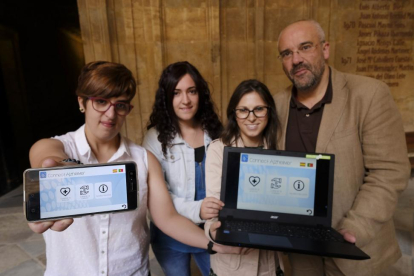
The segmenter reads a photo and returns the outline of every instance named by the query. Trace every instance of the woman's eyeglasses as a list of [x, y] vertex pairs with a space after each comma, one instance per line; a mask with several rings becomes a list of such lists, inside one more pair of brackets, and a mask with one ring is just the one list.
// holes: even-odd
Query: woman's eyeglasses
[[234, 109], [235, 114], [237, 118], [241, 119], [245, 119], [249, 117], [250, 113], [253, 113], [256, 118], [262, 118], [266, 116], [270, 107], [266, 106], [258, 106], [251, 110], [244, 108]]
[[92, 106], [96, 111], [101, 112], [105, 112], [112, 106], [114, 106], [114, 109], [117, 114], [121, 116], [125, 116], [129, 114], [133, 107], [131, 104], [123, 102], [117, 102], [113, 103], [109, 100], [104, 98], [94, 97], [89, 97], [88, 99], [92, 101]]

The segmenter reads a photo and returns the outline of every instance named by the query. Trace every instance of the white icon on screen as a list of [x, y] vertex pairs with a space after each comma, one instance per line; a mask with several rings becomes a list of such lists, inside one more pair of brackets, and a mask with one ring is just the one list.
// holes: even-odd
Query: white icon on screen
[[72, 192], [73, 186], [69, 187], [70, 186], [57, 186], [54, 195], [55, 193], [56, 202], [60, 203], [65, 202], [69, 202], [74, 201], [74, 193]]
[[112, 183], [110, 182], [101, 182], [93, 184], [95, 185], [95, 198], [98, 199], [111, 198], [112, 196]]
[[256, 176], [250, 176], [249, 179], [250, 184], [255, 187], [256, 186], [260, 183], [260, 177]]
[[266, 193], [273, 195], [280, 196], [286, 195], [287, 183], [287, 178], [286, 176], [276, 175], [269, 175], [267, 176], [266, 185]]
[[264, 184], [262, 184], [265, 178], [265, 175], [254, 173], [256, 174], [245, 174], [244, 179], [245, 184], [244, 185], [244, 192], [246, 193], [250, 193], [254, 194], [263, 193], [264, 191]]
[[89, 184], [82, 184], [76, 185], [76, 199], [79, 200], [88, 200], [93, 199], [94, 193], [92, 183], [87, 183]]
[[310, 182], [309, 178], [299, 177], [290, 177], [289, 180], [289, 192], [288, 192], [290, 196], [297, 197], [305, 198], [309, 197], [309, 190]]
[[282, 178], [276, 178], [278, 177], [271, 179], [271, 188], [273, 189], [277, 189], [281, 188]]
[[98, 192], [105, 193], [108, 191], [108, 186], [105, 184], [101, 184], [98, 189], [100, 191]]
[[89, 193], [89, 185], [84, 185], [80, 187], [80, 195], [85, 195]]
[[60, 189], [60, 193], [65, 196], [67, 196], [70, 192], [71, 189], [68, 187], [64, 187]]
[[300, 180], [296, 180], [293, 184], [294, 189], [297, 191], [301, 191], [303, 190], [305, 186], [304, 182]]

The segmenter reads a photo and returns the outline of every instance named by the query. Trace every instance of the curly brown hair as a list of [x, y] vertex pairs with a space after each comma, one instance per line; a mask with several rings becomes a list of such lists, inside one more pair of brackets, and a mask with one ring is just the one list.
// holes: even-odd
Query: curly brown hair
[[190, 75], [194, 82], [199, 96], [199, 102], [198, 109], [194, 118], [208, 134], [213, 140], [220, 136], [223, 127], [215, 111], [215, 107], [211, 99], [209, 87], [207, 83], [196, 68], [187, 61], [172, 63], [164, 69], [159, 80], [159, 84], [157, 90], [154, 104], [147, 129], [155, 127], [158, 132], [158, 139], [162, 146], [163, 155], [166, 155], [167, 147], [171, 147], [171, 142], [177, 134], [181, 136], [181, 131], [178, 123], [178, 119], [173, 108], [173, 93], [178, 83], [186, 73]]

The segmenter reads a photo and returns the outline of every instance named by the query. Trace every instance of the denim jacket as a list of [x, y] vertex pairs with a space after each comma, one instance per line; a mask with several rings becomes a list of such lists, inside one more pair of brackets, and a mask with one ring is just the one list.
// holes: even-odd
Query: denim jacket
[[[170, 148], [167, 148], [167, 156], [163, 155], [161, 144], [158, 140], [158, 133], [155, 128], [151, 128], [146, 134], [143, 141], [143, 147], [152, 152], [161, 164], [167, 186], [176, 209], [178, 213], [191, 220], [195, 223], [201, 223], [206, 222], [199, 217], [202, 200], [194, 201], [195, 195], [195, 168], [194, 164], [195, 160], [194, 151], [178, 134], [173, 140]], [[211, 139], [205, 131], [204, 136], [204, 144], [206, 148], [206, 152]]]

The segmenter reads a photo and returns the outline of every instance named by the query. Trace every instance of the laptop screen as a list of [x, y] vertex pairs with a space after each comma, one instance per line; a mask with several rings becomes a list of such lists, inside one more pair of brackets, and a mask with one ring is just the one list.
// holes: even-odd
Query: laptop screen
[[[314, 154], [273, 150], [226, 147], [224, 152], [222, 188], [222, 196], [227, 208], [243, 211], [266, 212], [274, 214], [288, 214], [312, 217], [322, 217], [327, 218], [329, 214], [329, 207], [332, 201], [334, 156], [329, 154]], [[243, 215], [247, 212], [238, 212]]]
[[275, 212], [308, 215], [314, 215], [316, 169], [317, 165], [316, 159], [310, 159], [298, 157], [271, 155], [255, 154], [242, 153], [240, 157], [237, 209]]

